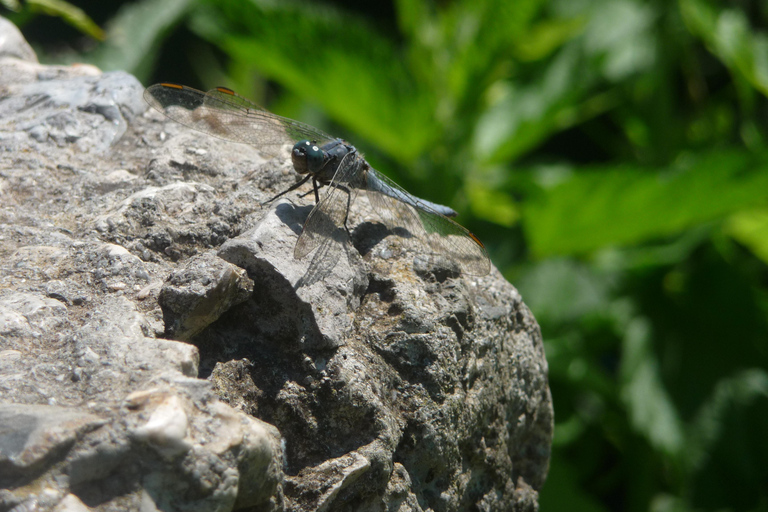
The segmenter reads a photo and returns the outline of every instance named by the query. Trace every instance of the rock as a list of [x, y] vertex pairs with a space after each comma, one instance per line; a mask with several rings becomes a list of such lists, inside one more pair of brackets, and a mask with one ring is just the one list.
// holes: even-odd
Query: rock
[[296, 182], [287, 152], [267, 161], [257, 150], [188, 130], [145, 108], [140, 83], [123, 72], [103, 73], [92, 67], [41, 66], [14, 27], [0, 18], [0, 150], [7, 157], [0, 159], [0, 510], [113, 511], [122, 510], [389, 511], [536, 510], [549, 459], [553, 421], [540, 329], [515, 289], [496, 271], [482, 278], [465, 277], [417, 257], [370, 216], [361, 197], [350, 217], [351, 242], [344, 231], [335, 243], [297, 262], [292, 249], [314, 199], [293, 194], [266, 206], [260, 203]]
[[14, 432], [16, 435], [3, 435], [0, 439], [0, 478], [3, 482], [3, 487], [11, 487], [16, 482], [42, 473], [48, 463], [78, 439], [82, 434], [99, 426], [104, 423], [102, 419], [94, 415], [61, 407], [27, 404], [0, 405], [0, 425], [3, 433]]
[[183, 267], [169, 276], [161, 290], [158, 300], [164, 312], [165, 332], [166, 337], [182, 340], [188, 340], [219, 318], [222, 314], [236, 305], [248, 299], [253, 294], [253, 281], [247, 277], [246, 271], [217, 257], [212, 253], [206, 253], [200, 256], [193, 257], [186, 261]]
[[0, 34], [4, 35], [0, 41], [0, 58], [5, 58], [9, 57], [23, 61], [38, 62], [37, 57], [32, 48], [23, 37], [23, 36], [16, 26], [4, 18], [0, 18]]
[[22, 293], [9, 293], [4, 296], [0, 297], [0, 334], [16, 334], [26, 337], [38, 337], [45, 333], [50, 332], [62, 326], [66, 321], [68, 312], [67, 307], [57, 300], [42, 296], [37, 294], [20, 292]]
[[300, 232], [301, 221], [308, 215], [308, 208], [298, 209], [282, 200], [271, 207], [256, 226], [239, 236], [225, 242], [217, 253], [219, 257], [246, 270], [254, 283], [254, 291], [269, 290], [269, 294], [255, 293], [243, 308], [249, 310], [244, 321], [254, 320], [259, 324], [248, 327], [273, 340], [284, 340], [285, 344], [299, 350], [309, 347], [336, 347], [343, 343], [342, 334], [349, 331], [353, 320], [352, 312], [360, 306], [360, 299], [367, 286], [367, 279], [360, 264], [354, 266], [339, 264], [324, 279], [304, 286], [300, 284], [307, 271], [307, 263], [294, 260], [291, 256], [296, 232]]

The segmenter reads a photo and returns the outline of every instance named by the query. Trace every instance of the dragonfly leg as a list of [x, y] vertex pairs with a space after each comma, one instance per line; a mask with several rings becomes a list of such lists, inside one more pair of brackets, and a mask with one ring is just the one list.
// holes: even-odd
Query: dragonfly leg
[[351, 192], [349, 188], [345, 186], [341, 185], [336, 185], [336, 188], [340, 189], [345, 192], [346, 192], [347, 196], [347, 205], [345, 211], [343, 224], [346, 231], [351, 239], [351, 233], [347, 225], [348, 217], [350, 209], [351, 203]]
[[314, 193], [316, 200], [316, 205], [319, 201], [319, 195], [318, 191], [322, 184], [318, 184], [317, 180], [313, 180], [313, 190], [308, 191], [304, 193], [298, 197], [303, 198], [310, 194]]
[[313, 178], [313, 188], [316, 201], [315, 205], [316, 204], [318, 204], [320, 200], [319, 199], [319, 192], [318, 192], [321, 185], [319, 185], [317, 180]]
[[301, 197], [302, 199], [311, 194], [315, 191], [314, 190], [310, 190], [310, 191], [305, 192], [299, 195], [300, 199]]
[[[270, 199], [262, 203], [262, 205], [271, 203], [278, 198], [298, 188], [308, 181], [312, 176], [307, 174], [304, 178], [287, 189], [281, 192]], [[315, 192], [316, 196], [317, 194], [316, 190]]]

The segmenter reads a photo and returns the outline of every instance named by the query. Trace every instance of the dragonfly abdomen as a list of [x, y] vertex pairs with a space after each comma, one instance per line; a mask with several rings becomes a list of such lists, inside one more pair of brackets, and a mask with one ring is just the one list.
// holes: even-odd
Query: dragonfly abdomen
[[402, 190], [393, 188], [380, 179], [377, 171], [370, 169], [367, 177], [368, 181], [367, 186], [368, 190], [378, 192], [412, 206], [423, 210], [426, 207], [436, 212], [448, 217], [456, 217], [458, 213], [449, 207], [431, 202], [424, 199], [418, 198]]

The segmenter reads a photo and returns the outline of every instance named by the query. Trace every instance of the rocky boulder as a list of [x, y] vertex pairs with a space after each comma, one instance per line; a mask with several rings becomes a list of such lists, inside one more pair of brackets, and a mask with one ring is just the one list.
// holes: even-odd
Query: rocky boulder
[[314, 199], [294, 194], [265, 207], [260, 203], [297, 180], [287, 153], [268, 160], [254, 148], [213, 138], [172, 123], [145, 106], [139, 81], [124, 72], [103, 73], [89, 66], [41, 66], [15, 27], [0, 18], [0, 492], [0, 510], [284, 511], [390, 511], [535, 510], [549, 461], [553, 416], [540, 329], [516, 290], [495, 269], [485, 277], [462, 276], [448, 269], [421, 265], [361, 209], [350, 220], [354, 239], [330, 274], [312, 278], [312, 260], [293, 260], [293, 246]]

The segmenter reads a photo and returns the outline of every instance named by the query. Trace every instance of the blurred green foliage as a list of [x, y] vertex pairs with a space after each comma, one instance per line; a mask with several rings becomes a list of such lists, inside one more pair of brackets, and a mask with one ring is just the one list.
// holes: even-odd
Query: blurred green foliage
[[[557, 418], [550, 477], [541, 494], [542, 510], [599, 511], [768, 510], [768, 30], [768, 3], [756, 0], [515, 0], [396, 0], [392, 3], [202, 0], [139, 0], [108, 11], [100, 4], [82, 7], [103, 19], [108, 39], [101, 45], [69, 44], [80, 51], [52, 52], [55, 40], [38, 47], [47, 59], [88, 61], [107, 69], [128, 69], [148, 83], [165, 79], [199, 87], [228, 86], [286, 116], [306, 121], [354, 141], [377, 167], [418, 195], [449, 204], [464, 214], [459, 219], [486, 242], [496, 265], [518, 287], [542, 326]], [[35, 20], [26, 18], [24, 28], [34, 43]]]
[[18, 0], [0, 0], [0, 5], [14, 13], [12, 16], [17, 24], [26, 24], [36, 17], [42, 15], [58, 18], [77, 30], [97, 40], [105, 40], [105, 33], [83, 10], [72, 4], [63, 0], [26, 0], [22, 3]]

